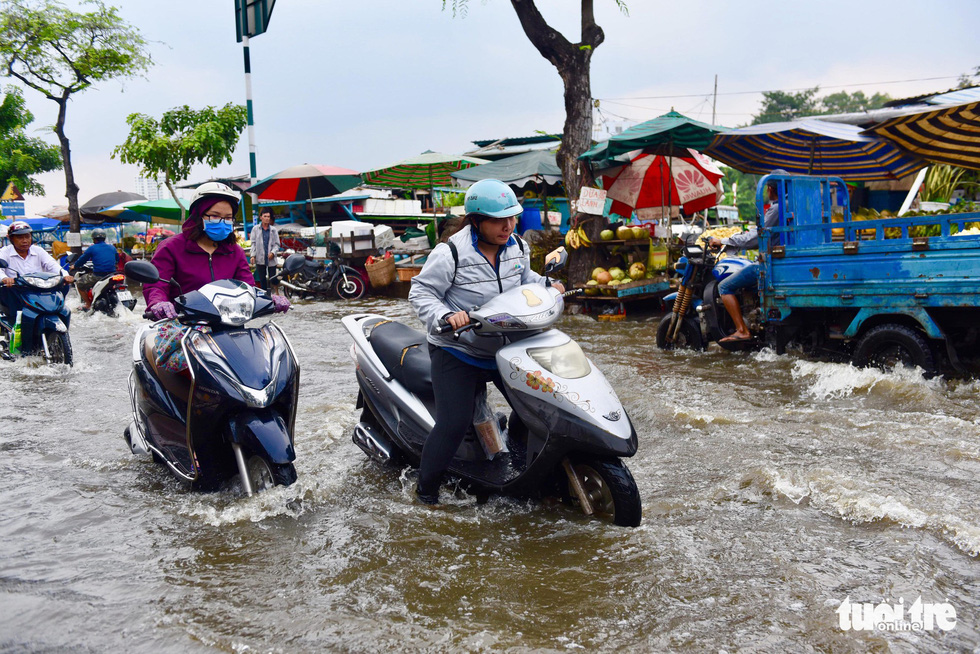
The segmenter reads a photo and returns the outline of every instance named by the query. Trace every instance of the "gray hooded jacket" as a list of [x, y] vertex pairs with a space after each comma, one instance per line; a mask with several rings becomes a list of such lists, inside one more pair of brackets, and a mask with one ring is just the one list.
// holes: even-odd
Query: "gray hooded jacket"
[[452, 348], [478, 358], [492, 358], [505, 341], [500, 336], [479, 336], [472, 331], [465, 331], [456, 342], [451, 332], [440, 336], [432, 332], [447, 314], [475, 309], [503, 292], [524, 284], [542, 282], [544, 278], [530, 269], [530, 249], [526, 242], [518, 243], [519, 236], [513, 235], [499, 253], [499, 265], [496, 270], [474, 244], [471, 227], [467, 225], [449, 239], [456, 247], [459, 261], [457, 266], [449, 246], [442, 242], [433, 249], [420, 273], [413, 278], [408, 299], [426, 327], [428, 343], [445, 348]]

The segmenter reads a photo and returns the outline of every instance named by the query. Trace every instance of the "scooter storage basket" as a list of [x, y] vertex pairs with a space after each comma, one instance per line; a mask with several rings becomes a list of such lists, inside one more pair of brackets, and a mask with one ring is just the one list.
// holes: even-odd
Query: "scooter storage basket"
[[365, 269], [367, 270], [371, 286], [375, 288], [381, 288], [389, 285], [395, 280], [396, 272], [394, 258], [389, 258], [365, 264]]

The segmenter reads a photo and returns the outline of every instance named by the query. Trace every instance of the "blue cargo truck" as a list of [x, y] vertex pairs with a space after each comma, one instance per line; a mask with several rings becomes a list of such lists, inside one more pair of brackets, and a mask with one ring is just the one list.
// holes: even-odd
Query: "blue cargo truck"
[[980, 335], [980, 228], [980, 212], [852, 221], [847, 188], [841, 178], [785, 175], [770, 175], [761, 180], [756, 194], [760, 215], [767, 182], [773, 181], [778, 186], [779, 222], [775, 228], [760, 230], [760, 319], [767, 344], [781, 354], [789, 343], [796, 343], [813, 352], [828, 354], [853, 361], [856, 365], [916, 365], [931, 373], [948, 370], [964, 371], [977, 361]]

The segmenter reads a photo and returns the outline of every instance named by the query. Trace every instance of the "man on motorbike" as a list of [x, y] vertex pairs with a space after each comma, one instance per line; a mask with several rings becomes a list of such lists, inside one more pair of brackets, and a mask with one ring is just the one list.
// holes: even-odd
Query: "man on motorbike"
[[106, 231], [101, 228], [95, 228], [91, 234], [93, 242], [78, 259], [73, 262], [71, 270], [77, 273], [85, 263], [91, 260], [93, 264], [93, 273], [77, 274], [76, 288], [83, 303], [83, 310], [91, 310], [91, 300], [89, 292], [99, 280], [108, 275], [116, 272], [119, 256], [117, 249], [106, 242]]
[[8, 319], [13, 320], [12, 310], [6, 299], [9, 291], [5, 290], [15, 284], [15, 274], [24, 274], [38, 272], [60, 273], [67, 284], [74, 283], [74, 277], [60, 267], [57, 261], [41, 247], [32, 244], [32, 229], [27, 222], [17, 220], [10, 225], [7, 234], [10, 244], [0, 248], [0, 259], [7, 261], [7, 267], [0, 270], [0, 309]]
[[[505, 291], [523, 284], [543, 281], [542, 277], [530, 269], [529, 246], [513, 232], [522, 208], [510, 187], [499, 180], [487, 179], [473, 184], [466, 193], [464, 204], [466, 216], [459, 228], [449, 239], [432, 250], [421, 272], [413, 278], [409, 300], [427, 328], [435, 408], [434, 425], [424, 444], [416, 491], [419, 500], [427, 504], [437, 504], [441, 479], [473, 419], [477, 396], [490, 380], [504, 392], [493, 355], [505, 342], [502, 337], [481, 337], [470, 331], [463, 332], [457, 340], [452, 333], [440, 335], [433, 332], [444, 321], [457, 330], [470, 323], [467, 311], [481, 305]], [[563, 292], [565, 288], [556, 283], [556, 287]]]
[[[147, 313], [155, 320], [171, 319], [158, 328], [155, 350], [158, 363], [174, 371], [182, 370], [185, 366], [180, 353], [179, 339], [184, 330], [176, 322], [177, 312], [172, 300], [182, 294], [197, 290], [215, 280], [236, 279], [255, 287], [244, 251], [237, 242], [233, 230], [234, 217], [238, 210], [240, 195], [224, 184], [217, 182], [209, 182], [199, 186], [191, 200], [189, 217], [183, 225], [181, 234], [167, 238], [158, 246], [151, 261], [159, 272], [160, 282], [144, 284], [143, 292], [147, 305]], [[291, 307], [287, 298], [273, 294], [271, 298], [277, 312], [285, 312]], [[169, 279], [174, 279], [177, 284], [169, 284]]]
[[[736, 331], [718, 341], [726, 343], [749, 340], [753, 337], [745, 322], [737, 293], [746, 288], [757, 288], [759, 263], [752, 262], [737, 273], [719, 283], [718, 288], [724, 306], [736, 326]], [[754, 226], [746, 231], [723, 239], [711, 237], [708, 242], [708, 246], [714, 249], [719, 248], [723, 245], [738, 250], [758, 249], [758, 228]], [[771, 182], [766, 186], [770, 205], [766, 211], [763, 222], [766, 229], [777, 225], [779, 217], [778, 191], [776, 182]], [[786, 170], [776, 169], [771, 174], [787, 174]]]

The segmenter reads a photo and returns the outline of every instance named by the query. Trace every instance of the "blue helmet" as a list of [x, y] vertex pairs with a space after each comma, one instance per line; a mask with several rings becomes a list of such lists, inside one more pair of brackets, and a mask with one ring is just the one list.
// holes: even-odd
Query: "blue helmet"
[[522, 213], [523, 209], [519, 203], [515, 194], [507, 184], [495, 179], [483, 179], [470, 186], [465, 195], [464, 208], [466, 215], [474, 214], [478, 216], [497, 219], [514, 217]]

